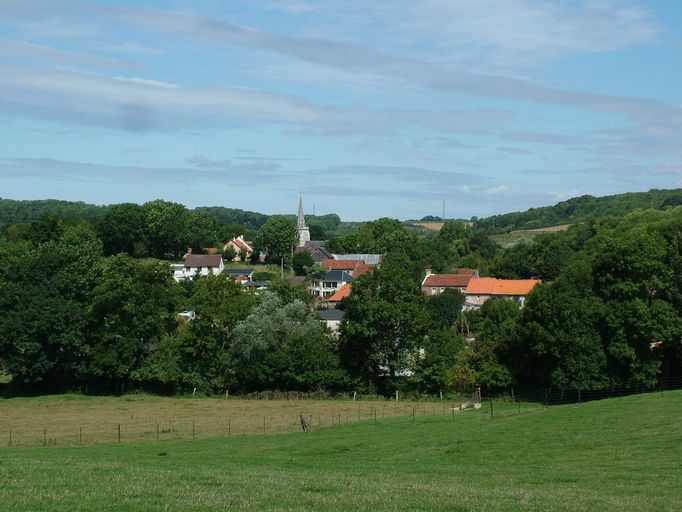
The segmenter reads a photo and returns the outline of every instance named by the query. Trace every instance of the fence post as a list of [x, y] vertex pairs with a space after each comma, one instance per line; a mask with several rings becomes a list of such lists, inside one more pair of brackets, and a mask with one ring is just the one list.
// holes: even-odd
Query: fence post
[[9, 431], [9, 445], [11, 448], [12, 444], [12, 430], [10, 426]]
[[415, 408], [413, 405], [412, 412], [412, 417], [413, 421], [412, 423], [414, 428], [415, 422]]
[[46, 428], [43, 429], [43, 434], [44, 440], [43, 445], [46, 446], [47, 444]]
[[231, 421], [229, 418], [227, 423], [228, 429], [228, 437], [232, 436], [231, 435]]
[[581, 403], [582, 403], [581, 398], [581, 391], [582, 390], [578, 389], [578, 402]]
[[118, 443], [122, 442], [121, 441], [121, 427], [119, 423], [117, 428], [118, 434]]
[[494, 417], [493, 402], [491, 397], [489, 400], [490, 405], [490, 409], [491, 417]]
[[82, 444], [82, 427], [79, 427], [79, 444]]
[[193, 419], [192, 424], [192, 440], [195, 440], [195, 422]]
[[156, 423], [156, 439], [158, 443], [160, 436], [159, 425], [158, 420]]
[[266, 429], [266, 416], [264, 416], [263, 419], [263, 432], [265, 435]]

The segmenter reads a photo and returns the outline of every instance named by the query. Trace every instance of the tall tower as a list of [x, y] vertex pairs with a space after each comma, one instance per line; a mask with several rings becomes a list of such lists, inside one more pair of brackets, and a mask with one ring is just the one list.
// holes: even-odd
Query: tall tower
[[304, 212], [302, 199], [301, 195], [299, 199], [298, 217], [297, 222], [297, 226], [299, 238], [299, 247], [304, 247], [305, 243], [311, 240], [309, 228], [305, 224]]

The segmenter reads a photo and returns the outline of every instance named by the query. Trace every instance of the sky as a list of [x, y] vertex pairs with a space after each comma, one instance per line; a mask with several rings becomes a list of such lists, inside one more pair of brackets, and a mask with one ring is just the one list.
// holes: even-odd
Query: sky
[[337, 213], [345, 220], [366, 220], [385, 216], [409, 220], [444, 213], [449, 218], [468, 218], [544, 206], [582, 194], [601, 195], [682, 186], [682, 2], [622, 0], [380, 0], [122, 1], [0, 0], [0, 197], [14, 199], [64, 199], [99, 204], [147, 201], [160, 198], [189, 206], [224, 206], [268, 213], [296, 213], [300, 193], [308, 213]]

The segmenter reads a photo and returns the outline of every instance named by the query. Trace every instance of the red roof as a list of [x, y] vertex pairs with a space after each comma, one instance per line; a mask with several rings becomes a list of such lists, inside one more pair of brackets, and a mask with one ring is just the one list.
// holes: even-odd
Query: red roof
[[226, 246], [231, 243], [238, 247], [241, 251], [241, 249], [248, 251], [246, 252], [251, 251], [253, 250], [251, 246], [245, 241], [243, 240], [241, 236], [240, 237], [236, 237], [232, 239], [224, 245]]
[[422, 285], [422, 286], [441, 287], [451, 287], [466, 288], [469, 283], [474, 277], [470, 274], [431, 274], [426, 277]]
[[540, 280], [528, 279], [530, 280], [508, 280], [492, 278], [472, 278], [469, 283], [465, 291], [466, 295], [501, 295], [524, 296], [529, 294], [535, 286], [541, 282]]
[[359, 264], [364, 264], [364, 260], [345, 260], [323, 259], [321, 267], [328, 270], [354, 270]]
[[351, 283], [347, 283], [343, 285], [343, 286], [327, 299], [328, 302], [336, 303], [349, 296], [351, 292]]
[[368, 264], [363, 262], [357, 266], [354, 271], [353, 276], [355, 278], [359, 277], [359, 276], [371, 271], [376, 267], [376, 265]]
[[222, 259], [221, 255], [209, 255], [189, 254], [185, 260], [184, 265], [187, 267], [219, 267]]

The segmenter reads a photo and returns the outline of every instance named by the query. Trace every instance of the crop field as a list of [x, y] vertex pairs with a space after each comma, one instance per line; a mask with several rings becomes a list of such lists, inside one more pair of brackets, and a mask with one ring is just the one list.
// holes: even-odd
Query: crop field
[[0, 446], [61, 445], [143, 442], [182, 439], [200, 439], [249, 435], [290, 433], [301, 431], [300, 416], [313, 429], [364, 420], [400, 416], [450, 414], [453, 408], [459, 409], [460, 402], [399, 402], [380, 400], [354, 402], [350, 400], [256, 400], [209, 398], [168, 398], [149, 395], [132, 395], [120, 397], [91, 397], [79, 395], [55, 395], [33, 398], [16, 398], [0, 400]]
[[493, 418], [486, 407], [453, 415], [436, 414], [350, 422], [305, 433], [89, 446], [0, 448], [0, 503], [3, 511], [103, 511], [340, 510], [561, 511], [679, 511], [682, 498], [682, 392], [675, 391], [518, 412], [513, 404], [498, 404]]

